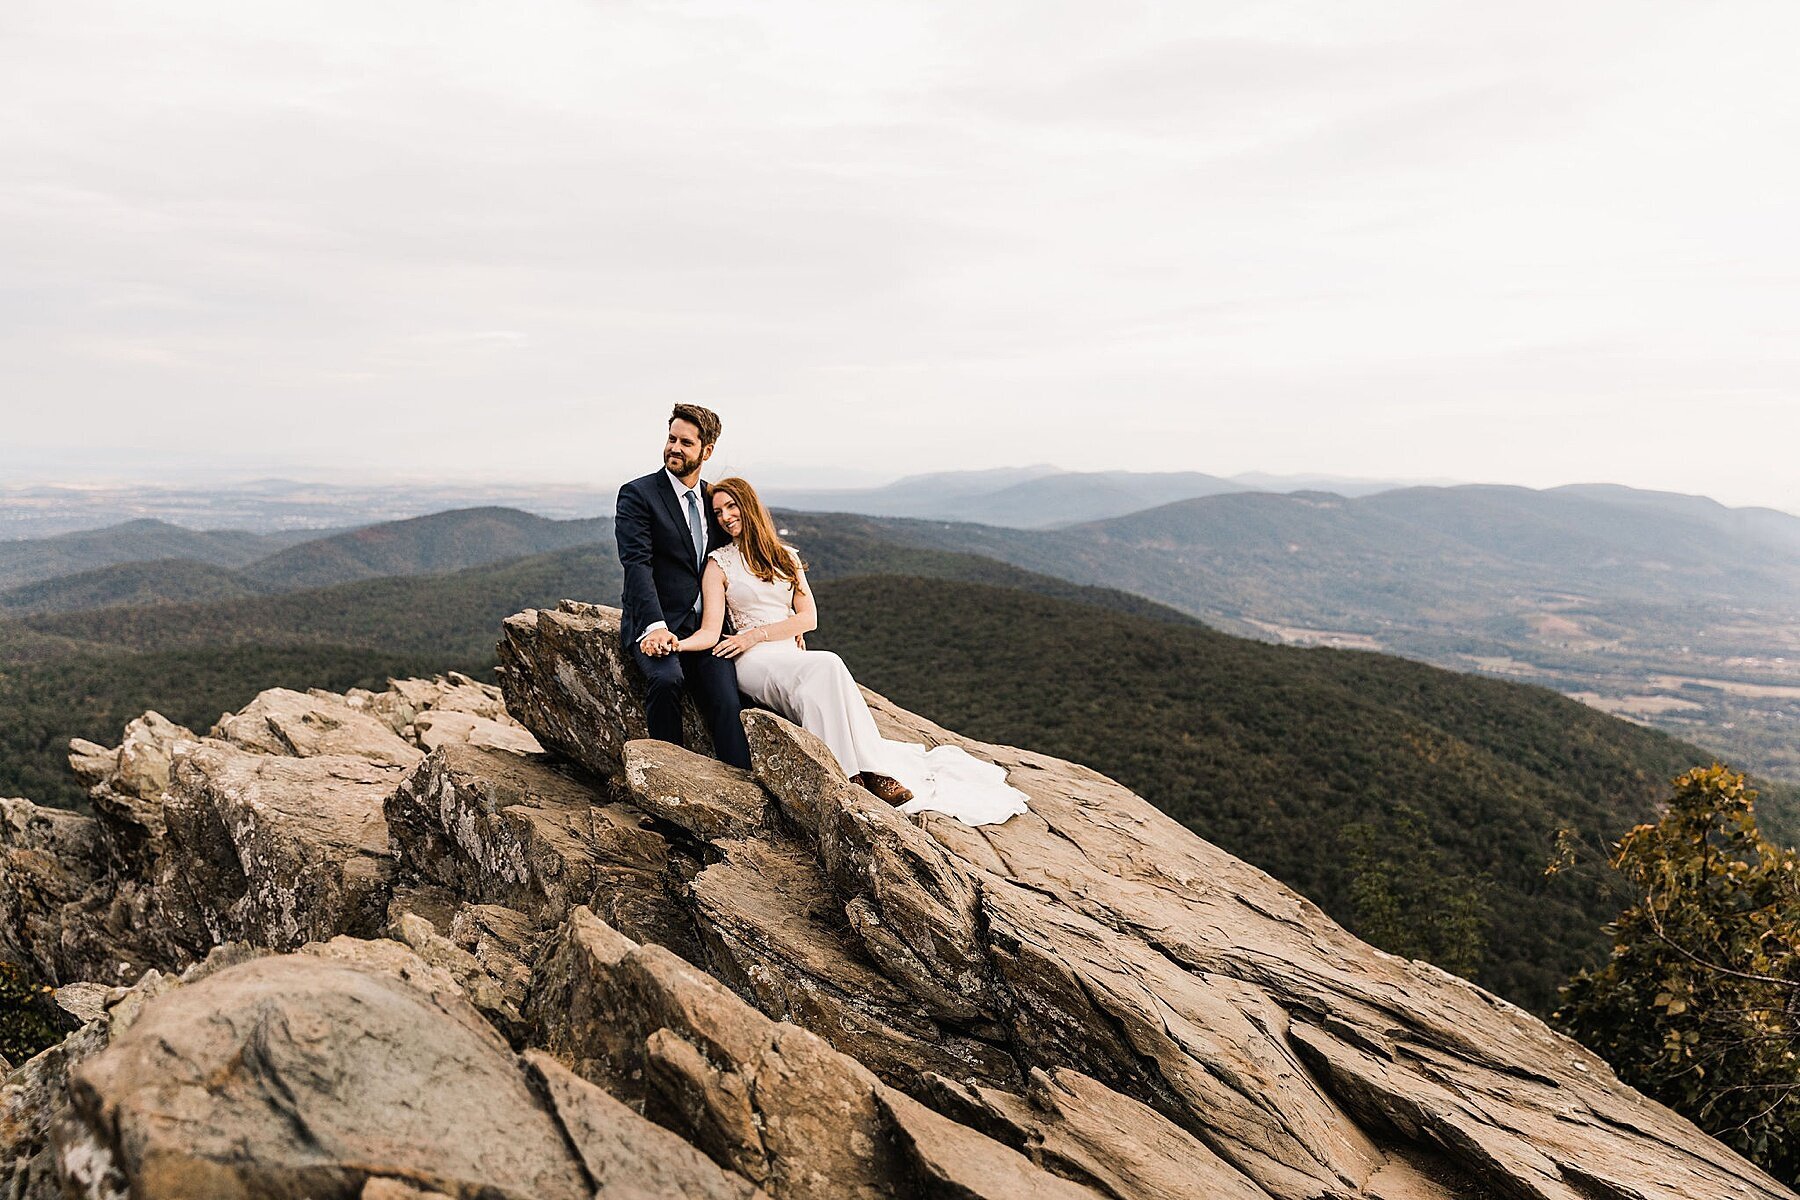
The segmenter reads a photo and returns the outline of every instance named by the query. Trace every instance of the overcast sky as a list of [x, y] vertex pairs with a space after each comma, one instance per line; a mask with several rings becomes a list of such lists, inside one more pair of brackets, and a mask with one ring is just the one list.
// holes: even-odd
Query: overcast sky
[[1601, 479], [1800, 509], [1800, 4], [1784, 3], [1172, 3], [653, 3], [451, 0], [329, 2], [6, 0], [0, 12], [0, 477], [394, 476], [608, 483], [653, 466], [668, 405], [689, 399], [724, 414], [720, 465], [796, 483], [1006, 464], [1437, 477], [1543, 485]]

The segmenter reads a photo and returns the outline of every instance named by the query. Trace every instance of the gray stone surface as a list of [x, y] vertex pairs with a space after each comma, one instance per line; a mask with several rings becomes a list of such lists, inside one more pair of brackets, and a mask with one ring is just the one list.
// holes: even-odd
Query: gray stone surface
[[177, 916], [198, 954], [210, 942], [239, 939], [282, 950], [340, 933], [373, 933], [382, 927], [392, 872], [383, 802], [404, 776], [404, 769], [383, 760], [343, 755], [279, 757], [209, 742], [178, 758], [164, 810], [168, 847], [160, 857], [157, 889], [164, 911]]
[[593, 1194], [584, 1169], [514, 1054], [448, 980], [393, 943], [346, 943], [326, 954], [267, 957], [227, 969], [158, 997], [107, 1049], [77, 1064], [70, 1075], [71, 1117], [57, 1129], [56, 1156], [64, 1178], [96, 1195], [128, 1193], [139, 1200], [190, 1200], [195, 1197], [357, 1197], [371, 1178], [390, 1178], [448, 1196], [585, 1200]]
[[[541, 744], [603, 776], [619, 774], [626, 742], [648, 736], [641, 699], [642, 681], [635, 667], [626, 660], [620, 640], [620, 615], [618, 609], [566, 600], [555, 610], [528, 610], [505, 619], [498, 648], [500, 685], [509, 711], [537, 737]], [[710, 754], [710, 739], [691, 701], [684, 702], [684, 739], [688, 748]]]
[[539, 758], [459, 744], [440, 747], [399, 783], [386, 800], [387, 819], [402, 880], [436, 884], [467, 900], [503, 905], [523, 912], [539, 923], [554, 923], [576, 904], [591, 904], [634, 935], [685, 947], [692, 942], [691, 923], [671, 895], [672, 849], [641, 812], [612, 798], [610, 793]]

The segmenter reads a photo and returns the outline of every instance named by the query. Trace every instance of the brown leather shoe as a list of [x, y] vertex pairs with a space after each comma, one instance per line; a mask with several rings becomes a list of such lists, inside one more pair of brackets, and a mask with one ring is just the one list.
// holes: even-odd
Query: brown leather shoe
[[871, 772], [862, 772], [856, 777], [858, 782], [878, 798], [893, 806], [903, 805], [913, 799], [912, 792], [893, 778]]

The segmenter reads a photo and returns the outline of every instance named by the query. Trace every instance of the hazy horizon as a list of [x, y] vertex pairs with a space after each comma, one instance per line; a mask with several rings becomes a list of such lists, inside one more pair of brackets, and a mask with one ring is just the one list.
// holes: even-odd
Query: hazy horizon
[[[451, 508], [497, 503], [529, 509], [534, 492], [545, 504], [545, 515], [572, 516], [573, 510], [555, 515], [550, 510], [568, 506], [571, 498], [590, 494], [603, 499], [630, 476], [591, 480], [467, 479], [430, 475], [332, 477], [327, 472], [309, 474], [223, 475], [211, 478], [165, 478], [61, 480], [51, 478], [0, 481], [0, 524], [5, 520], [7, 494], [61, 490], [99, 495], [115, 493], [217, 496], [252, 495], [257, 487], [302, 489], [312, 487], [355, 494], [359, 492], [440, 495]], [[815, 472], [802, 467], [789, 471], [746, 468], [719, 454], [703, 471], [709, 479], [738, 473], [752, 479], [765, 494], [876, 490], [922, 476], [963, 472], [909, 472], [894, 474]], [[1399, 488], [1530, 487], [1506, 480], [1464, 480], [1442, 477], [1392, 479], [1321, 472], [1280, 473], [1245, 471], [1216, 477], [1240, 483], [1249, 490], [1295, 491], [1303, 487], [1330, 491], [1332, 481], [1350, 486], [1347, 496]], [[972, 474], [987, 470], [1043, 470], [1047, 473], [1089, 473], [1046, 463], [1009, 463], [968, 469]], [[1800, 518], [1800, 510], [1764, 505], [1735, 505], [1702, 491], [1690, 490], [1677, 493], [1714, 500], [1731, 508], [1763, 508]], [[1573, 479], [1532, 490], [1587, 486], [1631, 486], [1604, 479]], [[639, 475], [658, 468], [653, 463], [631, 473]], [[454, 498], [459, 490], [467, 495], [467, 504]], [[787, 498], [778, 494], [772, 503], [783, 504]], [[441, 510], [427, 506], [418, 513]]]
[[818, 486], [1007, 462], [1105, 469], [1460, 479], [1540, 487], [1600, 480], [1800, 513], [1800, 243], [1791, 220], [1800, 196], [1800, 83], [1789, 62], [1800, 10], [1790, 5], [1295, 3], [993, 5], [741, 3], [298, 2], [23, 0], [0, 15], [0, 347], [0, 485], [32, 478], [402, 477], [600, 487], [648, 468], [670, 403], [698, 401], [725, 415], [722, 466]]

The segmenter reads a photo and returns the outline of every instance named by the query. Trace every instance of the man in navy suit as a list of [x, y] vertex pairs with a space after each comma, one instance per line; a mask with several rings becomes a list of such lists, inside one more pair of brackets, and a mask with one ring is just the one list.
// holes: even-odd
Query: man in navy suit
[[622, 485], [616, 502], [615, 529], [620, 562], [624, 568], [622, 638], [647, 681], [645, 707], [650, 737], [682, 745], [681, 697], [689, 687], [711, 732], [718, 759], [737, 767], [750, 768], [750, 754], [742, 724], [735, 663], [706, 651], [676, 652], [677, 641], [697, 630], [701, 616], [701, 581], [707, 554], [729, 542], [710, 509], [710, 486], [700, 479], [701, 465], [711, 456], [722, 428], [716, 414], [697, 405], [677, 404], [669, 422], [662, 469]]

